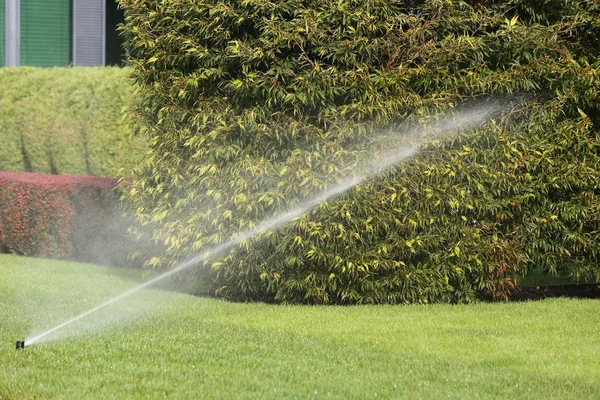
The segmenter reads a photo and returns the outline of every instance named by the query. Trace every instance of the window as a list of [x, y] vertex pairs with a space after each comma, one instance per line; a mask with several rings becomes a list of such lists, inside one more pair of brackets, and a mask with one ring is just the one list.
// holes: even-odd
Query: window
[[20, 65], [43, 66], [47, 67], [54, 66], [68, 66], [71, 61], [71, 8], [70, 0], [22, 0], [20, 7]]

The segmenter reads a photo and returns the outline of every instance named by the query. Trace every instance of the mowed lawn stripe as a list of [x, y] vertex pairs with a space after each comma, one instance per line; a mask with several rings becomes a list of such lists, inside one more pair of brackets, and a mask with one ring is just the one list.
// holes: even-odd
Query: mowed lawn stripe
[[559, 299], [525, 303], [480, 303], [468, 305], [319, 307], [232, 303], [150, 288], [85, 318], [57, 334], [59, 339], [15, 351], [15, 341], [58, 324], [140, 283], [140, 271], [48, 260], [0, 255], [0, 398], [263, 398], [485, 398], [596, 399], [600, 393], [600, 301]]

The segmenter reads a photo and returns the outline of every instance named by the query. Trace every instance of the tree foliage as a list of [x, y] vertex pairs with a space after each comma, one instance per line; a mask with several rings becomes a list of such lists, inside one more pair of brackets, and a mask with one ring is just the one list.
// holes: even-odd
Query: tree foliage
[[512, 105], [484, 127], [422, 144], [419, 155], [275, 231], [260, 233], [219, 259], [209, 259], [186, 276], [192, 282], [201, 282], [203, 289], [225, 298], [293, 303], [401, 303], [505, 298], [520, 277], [534, 267], [582, 278], [599, 277], [598, 262], [600, 248], [599, 63], [598, 59], [599, 9], [597, 1], [469, 1], [327, 0], [161, 1], [121, 0], [128, 12], [124, 30], [131, 41], [132, 76], [140, 90], [129, 112], [140, 135], [148, 137], [152, 150], [125, 186], [128, 200], [142, 223], [153, 227], [158, 252], [149, 264], [160, 269], [172, 266], [186, 257], [208, 249], [257, 225], [261, 220], [327, 188], [352, 171], [387, 143], [378, 134], [406, 125], [428, 124], [440, 113], [448, 113], [468, 101], [499, 96]]

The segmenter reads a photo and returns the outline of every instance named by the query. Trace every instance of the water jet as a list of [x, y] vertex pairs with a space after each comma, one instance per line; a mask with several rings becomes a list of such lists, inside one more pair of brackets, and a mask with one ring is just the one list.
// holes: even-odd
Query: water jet
[[[382, 151], [374, 156], [364, 168], [346, 176], [341, 183], [311, 197], [302, 200], [293, 208], [264, 220], [252, 228], [234, 235], [227, 240], [213, 247], [193, 256], [176, 267], [157, 276], [101, 304], [31, 338], [26, 339], [28, 345], [39, 343], [45, 340], [50, 334], [91, 314], [162, 280], [195, 266], [211, 258], [225, 254], [248, 239], [258, 234], [271, 231], [301, 216], [320, 204], [333, 198], [349, 190], [393, 166], [398, 164], [411, 157], [418, 152], [420, 146], [403, 144], [395, 146], [391, 140], [386, 150]], [[461, 112], [449, 117], [444, 117], [432, 123], [426, 128], [416, 128], [412, 130], [404, 131], [405, 135], [411, 137], [414, 142], [423, 142], [419, 139], [421, 132], [429, 133], [429, 139], [436, 138], [441, 138], [452, 132], [460, 129], [473, 128], [486, 122], [499, 110], [498, 104], [487, 107], [476, 108]], [[17, 341], [17, 348], [24, 348], [24, 340], [20, 345]]]

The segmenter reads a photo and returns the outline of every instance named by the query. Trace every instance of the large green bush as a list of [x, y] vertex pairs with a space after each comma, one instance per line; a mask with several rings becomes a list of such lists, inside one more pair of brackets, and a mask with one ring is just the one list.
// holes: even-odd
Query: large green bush
[[124, 29], [131, 40], [133, 79], [142, 88], [130, 112], [140, 133], [149, 139], [152, 149], [127, 186], [127, 198], [143, 223], [154, 227], [154, 238], [161, 247], [150, 265], [163, 268], [225, 241], [285, 208], [334, 184], [388, 143], [378, 139], [378, 133], [406, 125], [427, 124], [437, 113], [447, 113], [469, 101], [499, 97], [511, 105], [484, 127], [422, 144], [419, 155], [275, 231], [258, 234], [222, 257], [208, 260], [186, 275], [211, 293], [231, 299], [315, 303], [400, 303], [505, 298], [523, 274], [534, 268], [599, 280], [600, 222], [600, 115], [599, 9], [596, 1], [532, 2], [519, 0], [490, 2], [382, 0], [350, 1], [160, 1], [122, 0], [129, 13]]
[[127, 103], [133, 91], [133, 87], [127, 77], [128, 69], [110, 68], [44, 68], [20, 67], [16, 68], [0, 68], [0, 137], [2, 141], [0, 148], [0, 170], [103, 176], [116, 177], [121, 168], [130, 169], [140, 162], [142, 154], [146, 149], [143, 138], [131, 138], [130, 132], [122, 117], [122, 109]]

